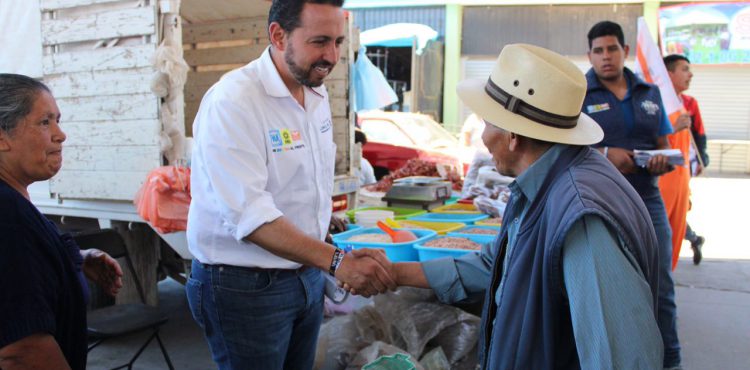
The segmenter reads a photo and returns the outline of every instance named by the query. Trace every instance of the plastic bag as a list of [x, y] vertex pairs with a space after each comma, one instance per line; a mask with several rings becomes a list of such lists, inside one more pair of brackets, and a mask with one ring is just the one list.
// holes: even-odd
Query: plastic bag
[[358, 111], [382, 108], [398, 101], [398, 97], [389, 84], [383, 74], [369, 59], [366, 55], [366, 48], [362, 45], [358, 52], [357, 60], [354, 64], [352, 81], [356, 97], [352, 103], [354, 111]]
[[190, 188], [190, 169], [186, 167], [164, 166], [155, 169], [148, 174], [147, 178], [135, 196], [134, 203], [139, 215], [160, 233], [167, 233], [186, 230], [188, 210], [191, 201]]
[[425, 370], [451, 370], [451, 365], [444, 353], [441, 347], [437, 347], [432, 350], [423, 356], [419, 364], [424, 367]]
[[481, 212], [490, 216], [494, 218], [502, 216], [508, 203], [500, 200], [485, 196], [477, 196], [474, 200], [474, 204], [477, 208]]
[[468, 363], [468, 369], [476, 365], [476, 360], [463, 361], [476, 351], [480, 319], [455, 307], [439, 303], [431, 290], [401, 287], [395, 292], [379, 295], [374, 298], [372, 304], [355, 311], [350, 315], [337, 317], [323, 325], [320, 333], [316, 363], [316, 369], [344, 369], [351, 364], [362, 350], [376, 342], [382, 342], [400, 349], [418, 358], [436, 347], [441, 347], [453, 370], [463, 368], [455, 365]]

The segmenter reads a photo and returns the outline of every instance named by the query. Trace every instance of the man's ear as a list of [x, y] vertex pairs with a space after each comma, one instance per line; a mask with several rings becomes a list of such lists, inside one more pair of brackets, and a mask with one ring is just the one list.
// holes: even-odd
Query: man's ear
[[286, 37], [287, 33], [281, 26], [278, 22], [272, 22], [269, 26], [268, 30], [270, 42], [277, 50], [284, 51], [286, 47]]
[[521, 141], [522, 137], [521, 136], [511, 132], [509, 132], [508, 149], [512, 152], [517, 151], [520, 149]]
[[627, 59], [629, 53], [629, 49], [630, 51], [629, 45], [625, 45], [623, 49], [624, 49], [625, 58]]

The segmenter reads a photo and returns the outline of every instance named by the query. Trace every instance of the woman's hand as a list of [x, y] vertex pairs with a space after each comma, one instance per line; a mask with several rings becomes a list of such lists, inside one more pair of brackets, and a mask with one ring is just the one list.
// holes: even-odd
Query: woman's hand
[[88, 249], [81, 252], [83, 259], [83, 271], [86, 277], [94, 282], [111, 295], [115, 296], [123, 286], [122, 281], [122, 271], [118, 262], [103, 251], [96, 249]]

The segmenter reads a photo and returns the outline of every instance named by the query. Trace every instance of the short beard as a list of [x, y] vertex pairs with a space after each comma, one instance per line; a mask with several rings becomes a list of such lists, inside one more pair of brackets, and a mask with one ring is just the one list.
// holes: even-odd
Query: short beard
[[291, 73], [297, 82], [304, 86], [312, 88], [321, 86], [323, 84], [323, 80], [315, 82], [310, 79], [310, 76], [313, 69], [318, 66], [329, 67], [333, 67], [331, 64], [325, 61], [319, 61], [312, 64], [309, 69], [306, 70], [299, 66], [294, 61], [294, 57], [295, 53], [293, 48], [289, 45], [286, 52], [284, 54], [284, 59]]

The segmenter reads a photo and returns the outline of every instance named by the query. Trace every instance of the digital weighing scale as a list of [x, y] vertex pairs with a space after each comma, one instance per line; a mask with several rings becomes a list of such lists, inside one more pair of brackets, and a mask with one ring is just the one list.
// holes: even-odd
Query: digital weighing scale
[[393, 186], [385, 195], [382, 200], [386, 202], [389, 207], [397, 207], [418, 208], [428, 210], [441, 206], [451, 197], [452, 190], [452, 183], [439, 177], [412, 176], [394, 180]]

